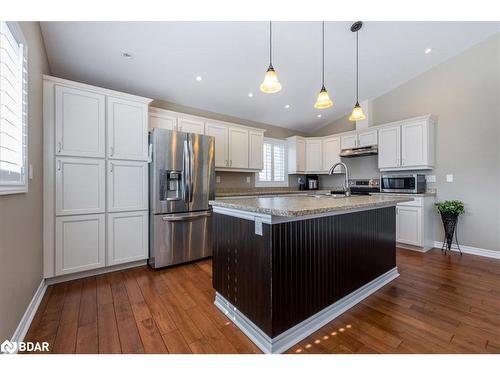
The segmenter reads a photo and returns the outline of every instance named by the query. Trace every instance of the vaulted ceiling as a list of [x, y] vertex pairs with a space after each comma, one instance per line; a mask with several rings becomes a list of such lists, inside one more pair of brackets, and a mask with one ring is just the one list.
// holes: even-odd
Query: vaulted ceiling
[[[355, 102], [355, 36], [350, 30], [351, 22], [325, 22], [325, 84], [335, 105], [330, 109], [316, 110], [313, 106], [321, 86], [321, 22], [273, 22], [273, 64], [284, 89], [277, 94], [264, 94], [258, 89], [268, 65], [269, 24], [265, 22], [43, 22], [41, 26], [52, 72], [57, 76], [223, 114], [307, 132], [318, 128], [348, 113]], [[360, 100], [375, 98], [499, 31], [497, 22], [366, 22], [359, 33], [360, 61]], [[132, 58], [122, 57], [124, 52], [131, 54]], [[431, 47], [432, 53], [423, 52]]]

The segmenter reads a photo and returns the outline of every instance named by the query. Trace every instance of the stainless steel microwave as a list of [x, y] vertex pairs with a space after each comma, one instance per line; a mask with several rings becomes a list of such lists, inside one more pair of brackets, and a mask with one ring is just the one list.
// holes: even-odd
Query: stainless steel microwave
[[413, 174], [409, 175], [382, 175], [380, 179], [380, 192], [399, 193], [424, 193], [426, 190], [426, 182], [425, 175], [421, 174]]

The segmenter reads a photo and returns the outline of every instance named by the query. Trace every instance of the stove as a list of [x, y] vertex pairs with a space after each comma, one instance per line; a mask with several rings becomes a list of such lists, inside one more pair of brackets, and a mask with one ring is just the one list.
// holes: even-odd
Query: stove
[[353, 179], [349, 180], [349, 186], [351, 191], [351, 195], [368, 195], [375, 192], [380, 192], [379, 179]]

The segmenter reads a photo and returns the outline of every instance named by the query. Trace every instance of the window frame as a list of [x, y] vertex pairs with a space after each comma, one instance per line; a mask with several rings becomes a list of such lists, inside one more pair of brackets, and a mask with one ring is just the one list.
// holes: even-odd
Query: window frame
[[255, 187], [289, 187], [288, 168], [288, 148], [287, 141], [282, 139], [268, 138], [264, 138], [262, 151], [263, 155], [263, 163], [264, 161], [264, 152], [266, 143], [273, 145], [279, 145], [284, 147], [284, 158], [283, 162], [284, 166], [284, 181], [274, 181], [274, 157], [271, 158], [271, 175], [272, 181], [263, 181], [259, 180], [259, 172], [255, 172]]
[[28, 136], [29, 130], [28, 95], [28, 46], [24, 35], [18, 22], [6, 21], [0, 21], [5, 24], [18, 44], [22, 45], [22, 54], [23, 60], [21, 68], [22, 70], [21, 74], [22, 79], [21, 86], [21, 99], [23, 103], [23, 107], [21, 113], [21, 118], [23, 133], [24, 134], [21, 148], [23, 153], [22, 160], [22, 182], [9, 183], [5, 181], [0, 181], [0, 195], [27, 193], [29, 182], [28, 147], [29, 143]]

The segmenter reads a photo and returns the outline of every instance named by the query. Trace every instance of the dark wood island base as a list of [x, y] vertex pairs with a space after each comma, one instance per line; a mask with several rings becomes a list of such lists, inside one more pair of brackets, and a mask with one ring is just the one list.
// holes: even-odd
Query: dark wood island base
[[399, 275], [396, 267], [395, 210], [393, 206], [340, 212], [314, 217], [276, 217], [214, 206], [213, 286], [216, 292], [215, 304], [257, 345], [266, 353], [281, 353], [392, 280]]

